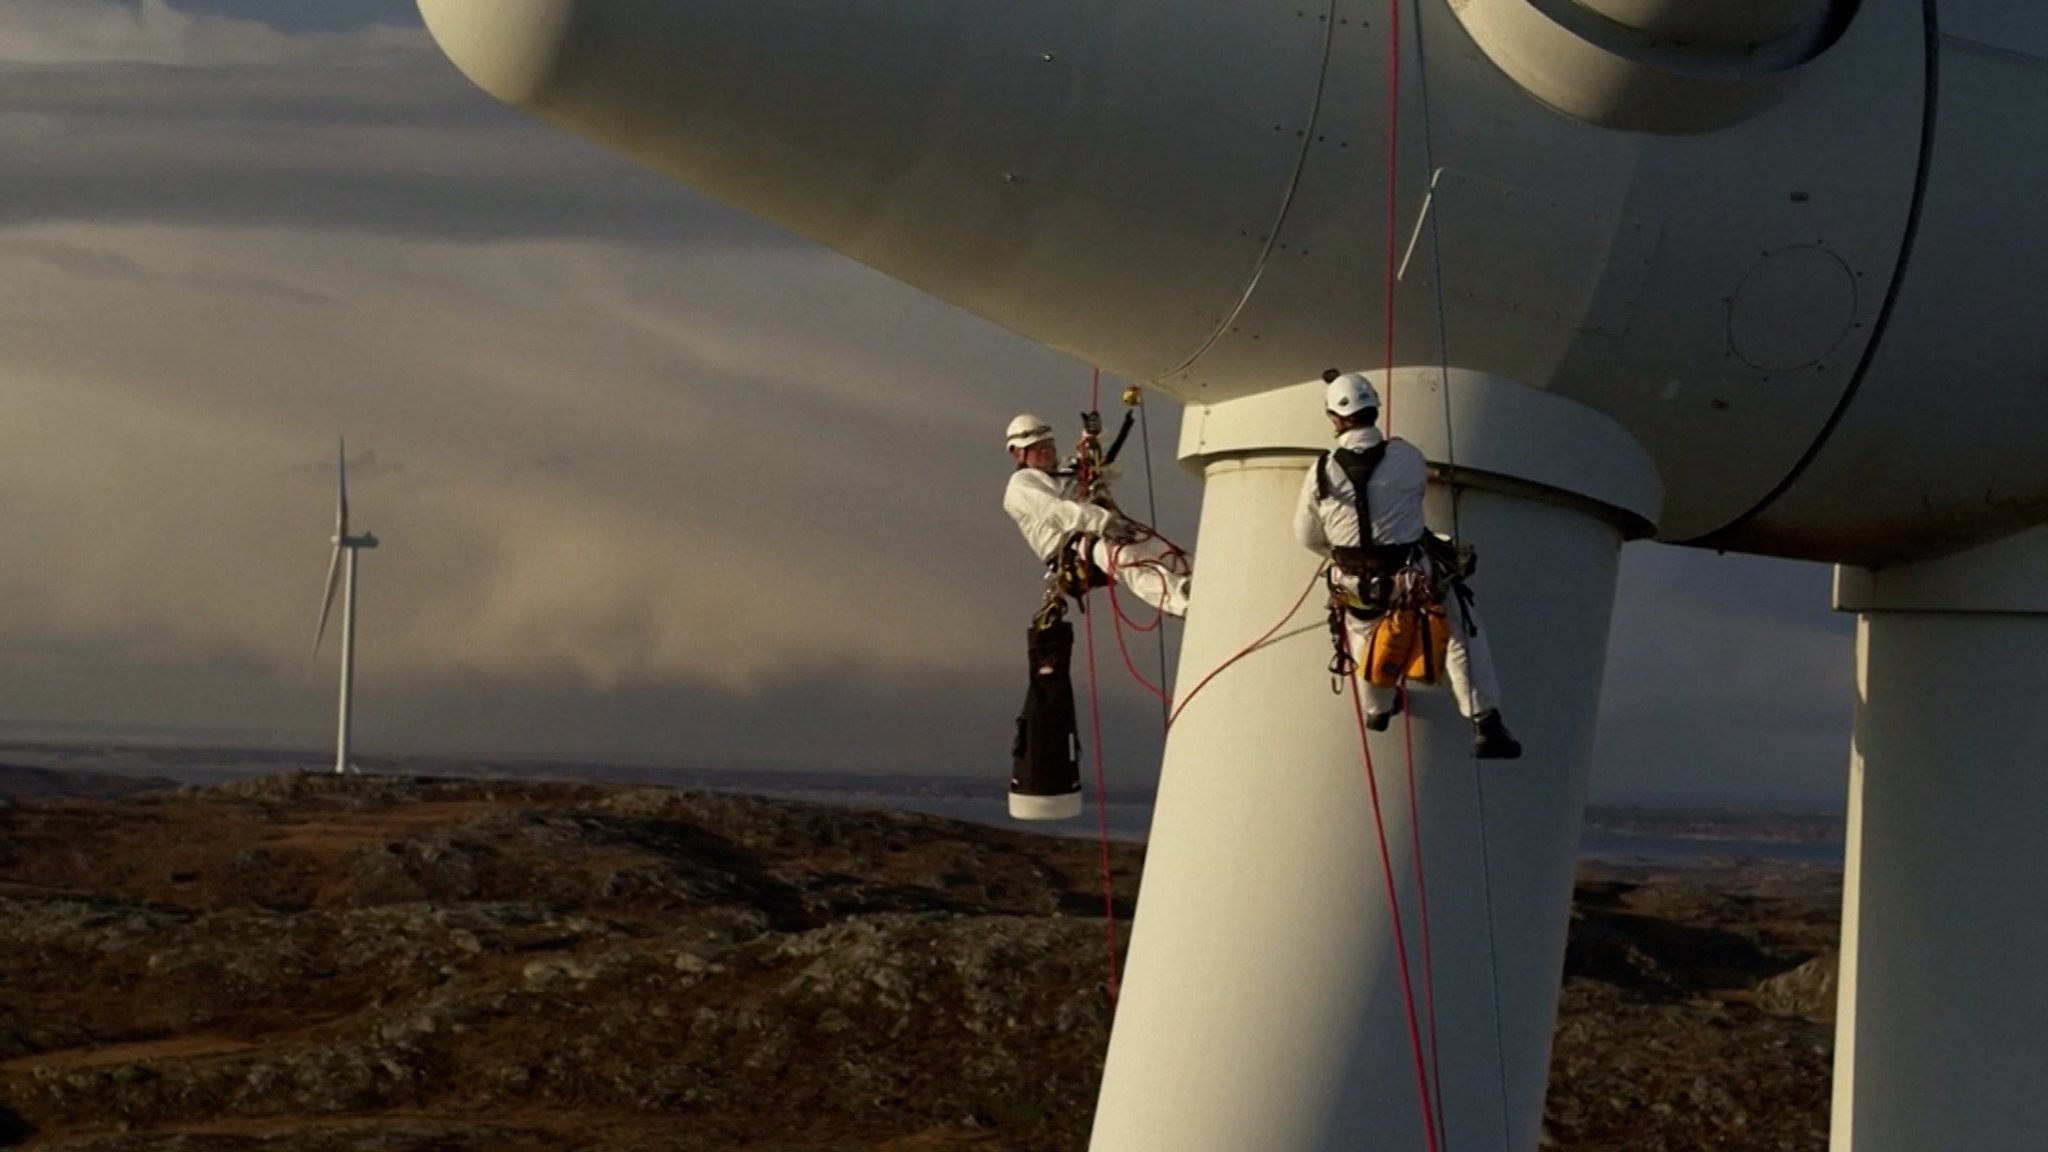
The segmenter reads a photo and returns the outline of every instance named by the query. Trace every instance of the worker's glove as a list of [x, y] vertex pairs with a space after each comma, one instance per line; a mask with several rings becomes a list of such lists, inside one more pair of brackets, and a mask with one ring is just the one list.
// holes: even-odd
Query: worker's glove
[[1127, 545], [1136, 542], [1139, 537], [1138, 527], [1130, 520], [1120, 515], [1115, 515], [1110, 521], [1103, 533], [1104, 538], [1114, 543]]

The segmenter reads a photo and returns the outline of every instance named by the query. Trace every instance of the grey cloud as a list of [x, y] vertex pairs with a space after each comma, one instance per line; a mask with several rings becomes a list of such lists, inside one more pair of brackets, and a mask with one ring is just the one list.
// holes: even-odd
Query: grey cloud
[[[417, 474], [406, 462], [374, 449], [360, 449], [347, 454], [347, 469], [351, 480], [359, 482], [369, 480], [406, 481]], [[325, 486], [334, 485], [337, 474], [337, 459], [331, 454], [326, 457], [292, 465], [280, 473], [299, 481], [316, 481]]]
[[0, 65], [0, 103], [11, 110], [0, 131], [10, 162], [0, 173], [0, 223], [77, 220], [269, 223], [467, 238], [593, 236], [681, 246], [698, 243], [785, 247], [797, 242], [566, 133], [555, 131], [490, 101], [430, 50], [403, 53], [375, 67], [182, 68], [127, 64], [32, 67]]
[[45, 239], [0, 240], [0, 256], [17, 256], [77, 275], [109, 278], [147, 286], [181, 287], [215, 295], [244, 295], [318, 305], [339, 305], [342, 301], [330, 294], [319, 292], [277, 277], [244, 270], [215, 269], [168, 274], [148, 267], [130, 255], [102, 248]]
[[261, 297], [273, 300], [289, 300], [297, 303], [326, 306], [339, 306], [343, 302], [333, 295], [304, 288], [276, 277], [246, 272], [209, 271], [189, 274], [178, 278], [179, 283], [199, 291], [220, 295], [240, 295]]
[[454, 126], [515, 122], [515, 115], [478, 92], [443, 58], [418, 26], [400, 34], [330, 38], [338, 50], [318, 55], [300, 51], [293, 37], [279, 37], [275, 49], [246, 60], [164, 59], [122, 58], [85, 52], [76, 58], [48, 61], [0, 58], [0, 87], [11, 115], [131, 121], [156, 126], [186, 123], [219, 125], [444, 124]]
[[71, 121], [70, 131], [83, 133], [98, 123], [145, 125], [155, 130], [184, 126], [232, 131], [263, 125], [312, 129], [342, 125], [377, 126], [437, 125], [449, 128], [504, 128], [516, 115], [484, 97], [429, 50], [422, 49], [370, 65], [348, 67], [297, 64], [261, 69], [119, 63], [50, 65], [0, 65], [0, 95], [11, 116]]
[[418, 20], [415, 0], [181, 0], [180, 8], [196, 13], [225, 15], [246, 20], [258, 21], [285, 31], [350, 31], [370, 26], [410, 24]]
[[288, 29], [266, 21], [240, 18], [211, 4], [207, 12], [162, 0], [12, 0], [0, 13], [0, 60], [21, 64], [77, 64], [116, 61], [175, 66], [253, 67], [357, 60], [397, 48], [418, 48], [427, 43], [416, 19], [407, 18], [402, 25], [354, 23], [344, 31], [304, 26]]
[[[331, 434], [350, 431], [353, 511], [388, 544], [371, 561], [372, 617], [399, 634], [367, 649], [411, 672], [572, 667], [595, 682], [624, 687], [691, 669], [754, 682], [792, 651], [816, 661], [880, 643], [893, 666], [983, 667], [998, 663], [1012, 629], [985, 598], [1027, 613], [1036, 575], [995, 503], [1006, 468], [994, 433], [1003, 420], [955, 382], [1016, 394], [1048, 368], [1067, 404], [1078, 389], [1074, 368], [985, 327], [940, 331], [911, 353], [904, 333], [943, 318], [903, 311], [908, 293], [828, 256], [758, 267], [758, 258], [712, 253], [675, 278], [662, 259], [579, 245], [501, 250], [182, 230], [37, 229], [27, 240], [76, 246], [93, 236], [144, 270], [284, 268], [349, 306], [313, 311], [258, 301], [231, 309], [124, 280], [119, 291], [46, 259], [1, 266], [34, 323], [12, 347], [18, 384], [0, 508], [42, 555], [80, 555], [79, 573], [27, 628], [106, 631], [172, 618], [196, 637], [226, 635], [295, 658], [331, 515]], [[799, 314], [748, 320], [752, 297], [787, 281], [836, 286]], [[669, 324], [649, 331], [612, 310], [614, 288]], [[985, 476], [984, 496], [930, 481], [937, 476]], [[175, 506], [182, 497], [203, 506], [203, 526]], [[807, 619], [814, 602], [853, 608]], [[147, 583], [131, 575], [141, 562], [159, 569]]]
[[130, 256], [103, 249], [45, 240], [16, 240], [3, 244], [6, 254], [23, 257], [65, 271], [82, 275], [112, 277], [147, 283], [164, 279], [150, 272]]
[[674, 247], [707, 243], [764, 247], [796, 247], [796, 241], [728, 210], [698, 199], [647, 173], [600, 174], [618, 161], [574, 147], [529, 147], [499, 132], [433, 144], [433, 156], [420, 166], [382, 171], [348, 169], [346, 155], [363, 146], [343, 146], [319, 159], [290, 159], [266, 152], [260, 144], [219, 149], [233, 154], [209, 157], [179, 146], [174, 132], [157, 137], [148, 148], [127, 149], [90, 135], [14, 145], [10, 165], [0, 173], [0, 226], [53, 221], [168, 222], [246, 226], [268, 224], [458, 239], [597, 237]]
[[549, 452], [536, 455], [523, 460], [513, 462], [507, 469], [507, 480], [531, 473], [546, 474], [559, 474], [574, 471], [578, 465], [574, 456], [562, 452]]

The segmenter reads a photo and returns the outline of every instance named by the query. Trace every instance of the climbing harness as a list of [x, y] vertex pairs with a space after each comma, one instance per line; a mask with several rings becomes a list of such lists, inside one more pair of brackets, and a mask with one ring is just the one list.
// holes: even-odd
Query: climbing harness
[[[1344, 678], [1361, 674], [1374, 686], [1397, 689], [1407, 683], [1438, 684], [1443, 672], [1450, 633], [1444, 600], [1454, 597], [1461, 605], [1470, 599], [1469, 589], [1462, 588], [1462, 573], [1472, 567], [1471, 549], [1461, 549], [1428, 532], [1414, 543], [1381, 545], [1370, 543], [1372, 518], [1367, 486], [1393, 441], [1385, 439], [1367, 449], [1339, 448], [1319, 456], [1314, 466], [1315, 493], [1319, 501], [1335, 498], [1328, 467], [1334, 463], [1349, 484], [1361, 542], [1354, 545], [1332, 545], [1333, 561], [1327, 577], [1329, 596], [1327, 621], [1332, 635], [1333, 654], [1329, 667], [1333, 692], [1341, 692]], [[1352, 654], [1348, 634], [1354, 622], [1375, 622], [1365, 653]]]
[[1086, 615], [1088, 592], [1111, 584], [1109, 576], [1096, 565], [1090, 555], [1092, 539], [1084, 533], [1071, 533], [1064, 538], [1047, 563], [1045, 592], [1040, 608], [1034, 618], [1034, 627], [1040, 627], [1064, 618], [1066, 602], [1071, 599], [1079, 611]]

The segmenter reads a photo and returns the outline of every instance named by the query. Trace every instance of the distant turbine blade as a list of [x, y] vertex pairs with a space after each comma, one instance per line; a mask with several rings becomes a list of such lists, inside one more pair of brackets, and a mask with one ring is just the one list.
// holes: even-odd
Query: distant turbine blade
[[346, 468], [345, 439], [339, 440], [338, 463], [337, 515], [335, 535], [338, 539], [347, 535], [348, 515], [348, 508], [346, 490]]
[[312, 651], [312, 657], [317, 657], [336, 597], [344, 550], [345, 549], [338, 544], [335, 549], [326, 581], [324, 600], [315, 642]]

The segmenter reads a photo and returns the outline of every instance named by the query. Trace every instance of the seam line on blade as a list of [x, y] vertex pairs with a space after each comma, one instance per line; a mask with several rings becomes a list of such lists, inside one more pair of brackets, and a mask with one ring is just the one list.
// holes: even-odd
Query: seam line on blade
[[1313, 147], [1327, 83], [1337, 23], [1338, 0], [1330, 0], [1326, 16], [1323, 51], [1302, 144], [1275, 218], [1256, 261], [1250, 277], [1236, 302], [1203, 343], [1180, 364], [1152, 377], [1148, 383], [1159, 385], [1164, 378], [1188, 370], [1213, 347], [1239, 318], [1257, 289], [1293, 203]]

